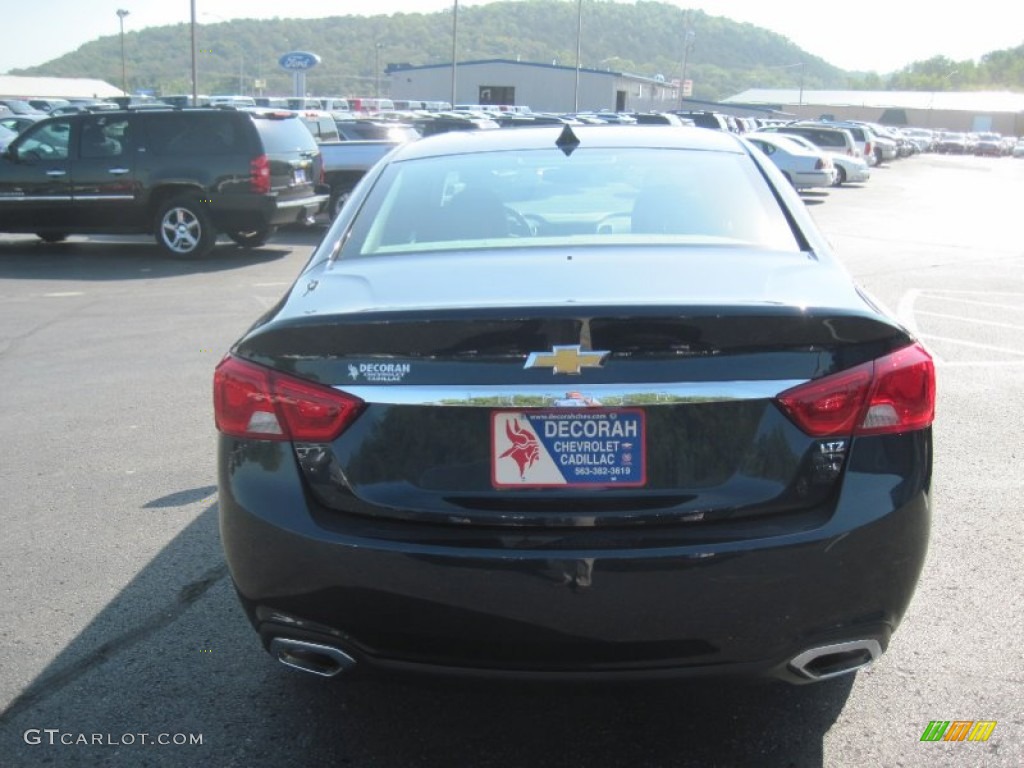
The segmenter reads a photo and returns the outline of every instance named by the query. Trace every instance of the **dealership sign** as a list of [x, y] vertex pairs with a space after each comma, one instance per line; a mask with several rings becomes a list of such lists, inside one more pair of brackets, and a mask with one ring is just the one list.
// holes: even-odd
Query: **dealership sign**
[[279, 62], [280, 67], [286, 70], [299, 72], [311, 69], [321, 62], [321, 58], [317, 55], [309, 52], [301, 51], [295, 51], [284, 54], [280, 57]]

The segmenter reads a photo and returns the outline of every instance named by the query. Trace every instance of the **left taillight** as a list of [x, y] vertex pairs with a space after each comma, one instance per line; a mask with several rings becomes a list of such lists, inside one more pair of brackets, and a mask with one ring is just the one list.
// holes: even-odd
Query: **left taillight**
[[271, 189], [271, 179], [270, 164], [268, 156], [264, 154], [254, 157], [250, 162], [250, 185], [253, 192], [259, 194], [267, 194]]
[[873, 361], [793, 388], [779, 395], [777, 401], [784, 412], [805, 432], [814, 437], [889, 434], [921, 429], [931, 425], [934, 419], [936, 392], [934, 363], [926, 350], [917, 343]]
[[218, 365], [214, 375], [214, 412], [217, 429], [228, 436], [268, 440], [288, 440], [302, 442], [330, 442], [339, 436], [363, 410], [363, 401], [345, 393], [238, 359], [229, 355]]

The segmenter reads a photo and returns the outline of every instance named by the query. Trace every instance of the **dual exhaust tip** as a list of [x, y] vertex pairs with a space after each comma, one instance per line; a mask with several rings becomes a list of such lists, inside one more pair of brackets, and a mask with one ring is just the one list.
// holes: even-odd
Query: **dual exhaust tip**
[[[816, 647], [804, 651], [791, 659], [788, 666], [807, 680], [820, 681], [848, 674], [867, 667], [881, 656], [882, 650], [879, 641], [872, 639], [863, 639]], [[332, 677], [354, 668], [357, 662], [353, 657], [336, 647], [291, 638], [275, 637], [270, 641], [269, 650], [276, 659], [286, 666], [323, 677]]]

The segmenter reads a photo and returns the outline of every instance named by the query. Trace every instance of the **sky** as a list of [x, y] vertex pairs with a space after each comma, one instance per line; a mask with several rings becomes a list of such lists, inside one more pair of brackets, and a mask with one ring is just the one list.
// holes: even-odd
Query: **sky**
[[[958, 13], [947, 13], [934, 3], [923, 0], [860, 0], [844, 3], [811, 0], [661, 0], [683, 8], [698, 8], [709, 14], [761, 26], [788, 38], [806, 51], [842, 69], [888, 73], [914, 62], [942, 54], [954, 60], [976, 59], [987, 52], [1024, 45], [1024, 2], [997, 3], [997, 13], [974, 13], [962, 7]], [[119, 34], [118, 8], [130, 12], [123, 19], [126, 33], [147, 27], [189, 22], [192, 0], [1, 0], [0, 72], [41, 64], [100, 37]], [[315, 18], [328, 16], [428, 12], [452, 8], [453, 0], [303, 0], [292, 5], [281, 0], [195, 0], [197, 24], [216, 23], [234, 18]], [[486, 4], [492, 0], [459, 0], [460, 8]], [[586, 35], [586, 5], [593, 0], [582, 0], [583, 28]]]

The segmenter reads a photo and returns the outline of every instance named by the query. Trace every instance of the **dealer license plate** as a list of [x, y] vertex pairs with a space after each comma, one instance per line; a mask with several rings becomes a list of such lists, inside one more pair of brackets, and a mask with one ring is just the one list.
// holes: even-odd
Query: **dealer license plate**
[[643, 411], [638, 409], [600, 409], [493, 411], [491, 419], [491, 454], [492, 484], [497, 488], [579, 487], [609, 486], [634, 487], [646, 483], [645, 419]]

